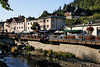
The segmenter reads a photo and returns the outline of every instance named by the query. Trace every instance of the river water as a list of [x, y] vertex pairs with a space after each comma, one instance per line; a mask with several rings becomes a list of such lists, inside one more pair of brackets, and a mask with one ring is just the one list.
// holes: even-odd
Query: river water
[[[61, 67], [61, 66], [55, 63], [47, 63], [47, 61], [39, 61], [31, 59], [30, 57], [18, 56], [14, 57], [16, 56], [11, 56], [11, 55], [7, 57], [5, 57], [2, 59], [0, 59], [2, 61], [3, 61], [10, 67]], [[55, 65], [56, 66], [54, 66], [54, 65]]]

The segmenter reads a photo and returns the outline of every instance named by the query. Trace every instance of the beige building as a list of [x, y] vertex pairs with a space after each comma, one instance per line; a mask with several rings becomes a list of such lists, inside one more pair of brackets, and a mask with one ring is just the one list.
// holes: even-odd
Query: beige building
[[47, 16], [49, 17], [44, 17], [40, 18], [37, 20], [40, 26], [41, 30], [49, 31], [50, 30], [58, 30], [62, 27], [66, 25], [66, 18], [61, 16]]
[[28, 20], [26, 17], [25, 21], [26, 19], [25, 23], [26, 31], [29, 32], [33, 31], [31, 28], [33, 23], [35, 22], [39, 22], [38, 23], [40, 26], [40, 30], [43, 31], [53, 31], [58, 30], [62, 27], [66, 25], [66, 18], [65, 17], [57, 16], [47, 16], [49, 17], [44, 17], [36, 19]]

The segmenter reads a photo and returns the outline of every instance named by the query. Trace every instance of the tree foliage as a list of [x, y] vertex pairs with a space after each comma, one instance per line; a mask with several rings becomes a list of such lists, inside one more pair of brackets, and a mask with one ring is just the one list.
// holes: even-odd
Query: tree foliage
[[78, 6], [85, 9], [96, 10], [100, 9], [100, 0], [74, 0], [74, 4], [73, 2], [74, 6]]
[[10, 7], [9, 2], [8, 4], [8, 0], [0, 0], [0, 2], [1, 6], [7, 10], [9, 10], [13, 11]]
[[44, 17], [48, 16], [49, 13], [45, 10], [44, 10], [40, 17]]
[[36, 22], [34, 22], [31, 28], [31, 29], [36, 30], [36, 28], [37, 26], [39, 31], [40, 29], [40, 27], [38, 23]]

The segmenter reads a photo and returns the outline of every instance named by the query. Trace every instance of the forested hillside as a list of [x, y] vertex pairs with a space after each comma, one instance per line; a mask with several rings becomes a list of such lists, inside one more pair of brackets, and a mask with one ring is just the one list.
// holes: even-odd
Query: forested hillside
[[73, 6], [79, 6], [81, 8], [93, 10], [100, 10], [100, 0], [74, 0], [73, 4], [75, 5]]

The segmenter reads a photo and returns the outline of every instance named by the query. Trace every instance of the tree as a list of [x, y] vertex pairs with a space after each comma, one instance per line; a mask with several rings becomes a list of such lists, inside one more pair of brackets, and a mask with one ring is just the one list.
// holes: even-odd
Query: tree
[[65, 4], [64, 3], [63, 10], [65, 9], [67, 5]]
[[0, 0], [0, 2], [1, 6], [7, 10], [9, 10], [13, 11], [10, 7], [9, 2], [8, 4], [8, 0]]
[[74, 25], [74, 20], [72, 19], [67, 19], [66, 21], [66, 25], [71, 29], [71, 33], [72, 33], [72, 29]]
[[44, 10], [40, 17], [44, 17], [48, 16], [48, 12], [45, 10]]
[[34, 22], [31, 28], [32, 30], [36, 30], [37, 27], [39, 31], [40, 30], [40, 26], [39, 26], [38, 22]]

